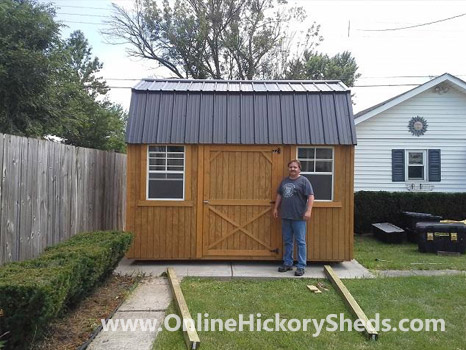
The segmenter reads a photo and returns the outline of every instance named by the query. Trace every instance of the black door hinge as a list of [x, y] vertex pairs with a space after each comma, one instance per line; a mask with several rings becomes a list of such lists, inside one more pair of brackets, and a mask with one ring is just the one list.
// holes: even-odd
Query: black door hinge
[[275, 149], [273, 149], [272, 152], [275, 153], [280, 154], [281, 153], [281, 149], [279, 148]]
[[270, 252], [278, 254], [279, 252], [279, 248], [275, 248], [277, 249], [270, 250]]

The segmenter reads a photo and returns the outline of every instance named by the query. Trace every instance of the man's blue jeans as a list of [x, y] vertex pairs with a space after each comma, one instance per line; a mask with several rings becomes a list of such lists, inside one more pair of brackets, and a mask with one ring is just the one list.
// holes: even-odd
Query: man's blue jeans
[[306, 221], [302, 220], [298, 220], [282, 219], [282, 232], [284, 244], [284, 256], [283, 258], [285, 266], [293, 266], [293, 235], [297, 245], [298, 261], [297, 268], [305, 268], [306, 264]]

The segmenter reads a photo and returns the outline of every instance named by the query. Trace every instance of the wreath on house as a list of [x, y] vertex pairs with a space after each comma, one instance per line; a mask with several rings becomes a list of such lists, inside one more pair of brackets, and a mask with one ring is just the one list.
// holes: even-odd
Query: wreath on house
[[412, 118], [409, 122], [408, 127], [409, 131], [415, 136], [420, 137], [418, 136], [424, 135], [427, 130], [428, 125], [426, 119], [422, 117], [418, 116]]

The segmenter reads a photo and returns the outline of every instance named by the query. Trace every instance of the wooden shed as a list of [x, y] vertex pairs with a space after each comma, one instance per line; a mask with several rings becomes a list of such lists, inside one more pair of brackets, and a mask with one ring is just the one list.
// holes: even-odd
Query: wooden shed
[[126, 139], [128, 145], [127, 156], [127, 194], [126, 229], [135, 234], [135, 241], [127, 256], [139, 260], [182, 260], [186, 259], [207, 260], [281, 260], [283, 254], [280, 221], [271, 217], [277, 188], [282, 178], [288, 175], [287, 162], [297, 157], [303, 164], [302, 175], [309, 178], [314, 188], [316, 199], [307, 235], [308, 259], [312, 261], [345, 261], [353, 258], [353, 177], [355, 133], [350, 92], [340, 81], [232, 81], [200, 80], [142, 80], [133, 90]]

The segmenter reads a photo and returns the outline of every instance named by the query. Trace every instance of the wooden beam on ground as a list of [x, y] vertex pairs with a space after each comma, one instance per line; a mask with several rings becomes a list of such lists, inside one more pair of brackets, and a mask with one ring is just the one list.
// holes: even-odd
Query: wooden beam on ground
[[180, 284], [174, 269], [168, 267], [167, 272], [172, 290], [176, 306], [181, 316], [183, 328], [183, 333], [186, 345], [189, 350], [199, 349], [200, 344], [200, 340], [196, 330], [194, 321], [191, 316], [186, 302], [181, 289]]
[[352, 314], [359, 319], [360, 319], [365, 329], [366, 334], [370, 340], [377, 340], [378, 336], [377, 332], [368, 321], [367, 317], [363, 311], [354, 298], [340, 279], [329, 265], [324, 265], [324, 271], [328, 278], [332, 284], [337, 290], [342, 297], [345, 303], [349, 308]]
[[312, 285], [307, 285], [308, 289], [314, 293], [316, 293], [317, 294], [322, 293], [316, 286]]

